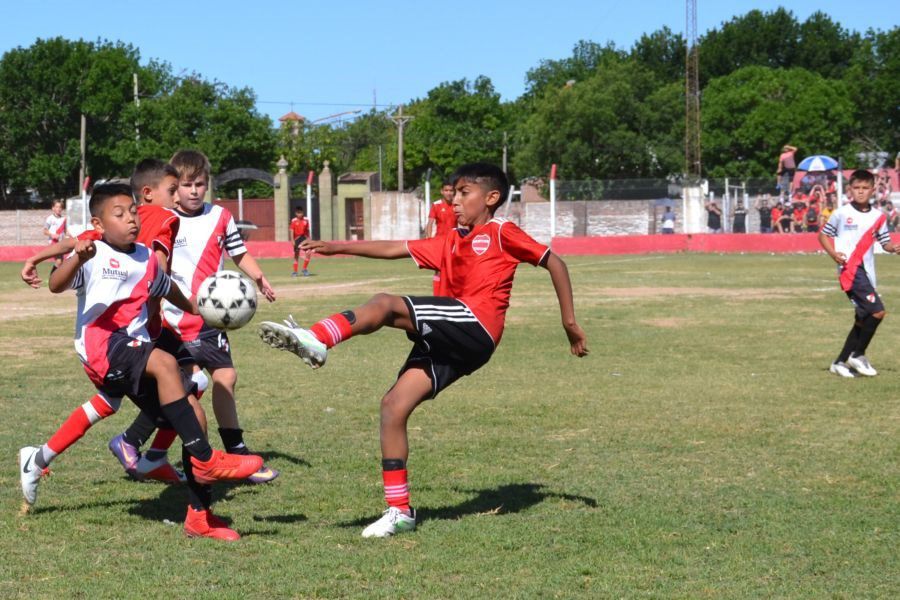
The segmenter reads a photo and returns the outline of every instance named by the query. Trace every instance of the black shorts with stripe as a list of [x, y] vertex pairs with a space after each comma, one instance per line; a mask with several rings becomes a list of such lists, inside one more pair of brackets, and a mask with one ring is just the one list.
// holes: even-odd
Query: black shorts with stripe
[[303, 242], [307, 240], [307, 236], [303, 235], [295, 238], [294, 239], [293, 244], [295, 253], [299, 251], [300, 250], [300, 246]]
[[861, 264], [855, 273], [853, 282], [850, 290], [846, 292], [848, 297], [855, 308], [856, 318], [860, 320], [864, 319], [868, 316], [885, 310], [884, 306], [880, 297], [872, 285], [863, 266]]
[[157, 342], [157, 346], [174, 355], [180, 365], [195, 363], [202, 368], [210, 370], [221, 368], [233, 368], [233, 362], [230, 351], [230, 342], [225, 332], [211, 328], [204, 327], [197, 339], [189, 342], [182, 342], [171, 329], [164, 328]]
[[468, 307], [457, 299], [446, 297], [403, 297], [417, 333], [407, 333], [408, 338], [415, 343], [399, 374], [414, 366], [423, 368], [432, 381], [432, 398], [459, 378], [470, 374], [488, 362], [495, 349], [493, 340]]

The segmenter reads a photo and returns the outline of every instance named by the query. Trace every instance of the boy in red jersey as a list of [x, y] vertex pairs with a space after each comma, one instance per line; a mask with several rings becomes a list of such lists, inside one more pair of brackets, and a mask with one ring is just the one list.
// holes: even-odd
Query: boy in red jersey
[[381, 518], [364, 529], [363, 537], [385, 537], [416, 528], [415, 512], [410, 506], [406, 464], [408, 456], [407, 420], [417, 405], [487, 363], [502, 335], [515, 269], [520, 261], [547, 268], [558, 297], [563, 324], [573, 354], [580, 357], [588, 354], [585, 333], [576, 322], [570, 280], [565, 263], [545, 246], [536, 242], [514, 224], [492, 216], [508, 195], [508, 182], [502, 170], [492, 164], [477, 163], [461, 166], [453, 176], [454, 190], [453, 208], [461, 228], [445, 236], [423, 240], [362, 242], [348, 245], [317, 241], [305, 242], [302, 247], [329, 255], [338, 253], [385, 259], [412, 257], [419, 267], [442, 271], [440, 297], [403, 297], [380, 293], [358, 308], [333, 315], [305, 330], [288, 320], [287, 326], [263, 321], [259, 335], [268, 345], [293, 352], [315, 369], [324, 364], [328, 348], [355, 335], [368, 334], [386, 326], [404, 330], [414, 345], [396, 381], [381, 401], [381, 443], [384, 490], [388, 508]]
[[[310, 224], [308, 218], [305, 217], [305, 210], [298, 205], [295, 209], [295, 215], [288, 226], [290, 230], [294, 245], [294, 255], [292, 277], [298, 277], [298, 272], [299, 255], [301, 251], [300, 245], [310, 236]], [[308, 266], [310, 262], [311, 253], [304, 251], [304, 260], [302, 268], [302, 273], [304, 277], [309, 276]]]
[[182, 375], [173, 356], [155, 347], [147, 330], [151, 298], [164, 297], [189, 312], [196, 312], [196, 304], [189, 301], [171, 281], [149, 248], [136, 242], [140, 228], [140, 221], [130, 187], [124, 184], [108, 184], [94, 187], [90, 203], [93, 227], [101, 236], [100, 240], [82, 239], [77, 241], [72, 255], [50, 277], [50, 290], [58, 294], [71, 286], [78, 291], [75, 346], [87, 374], [97, 388], [97, 395], [74, 412], [47, 443], [39, 447], [23, 447], [19, 453], [21, 487], [28, 507], [35, 503], [38, 483], [49, 462], [80, 438], [93, 423], [116, 412], [126, 395], [143, 410], [170, 424], [184, 441], [184, 461], [187, 468], [191, 509], [196, 505], [202, 513], [202, 528], [187, 534], [235, 539], [236, 534], [210, 515], [201, 497], [204, 486], [217, 480], [245, 478], [261, 466], [262, 458], [228, 455], [209, 447], [204, 430], [188, 400]]
[[[202, 282], [211, 275], [223, 269], [225, 255], [229, 255], [239, 269], [256, 282], [260, 291], [270, 302], [275, 300], [275, 293], [255, 260], [248, 252], [230, 212], [223, 207], [204, 203], [204, 197], [209, 183], [210, 165], [206, 156], [198, 151], [184, 150], [176, 153], [170, 161], [179, 173], [178, 200], [179, 232], [174, 244], [172, 267], [172, 279], [187, 297], [194, 298]], [[239, 422], [234, 393], [237, 377], [231, 355], [230, 344], [226, 332], [207, 326], [200, 317], [184, 311], [168, 302], [163, 304], [163, 316], [166, 322], [159, 344], [177, 357], [183, 366], [191, 364], [208, 371], [212, 380], [212, 403], [221, 438], [227, 451], [233, 453], [249, 453]], [[265, 483], [273, 480], [279, 475], [276, 470], [264, 466], [247, 481], [254, 483]]]
[[886, 252], [897, 253], [900, 247], [892, 243], [886, 222], [886, 214], [869, 204], [875, 191], [874, 176], [866, 170], [856, 170], [851, 175], [849, 185], [852, 202], [833, 211], [818, 236], [818, 240], [825, 251], [838, 265], [839, 283], [855, 308], [854, 324], [837, 359], [829, 367], [830, 372], [849, 379], [857, 374], [874, 377], [877, 373], [865, 355], [869, 344], [886, 313], [880, 297], [876, 290], [874, 247], [876, 240]]
[[[441, 199], [433, 203], [431, 207], [425, 229], [426, 237], [440, 237], [449, 233], [457, 228], [457, 217], [453, 209], [452, 202], [455, 192], [452, 181], [446, 178], [442, 183], [441, 194]], [[434, 272], [433, 279], [433, 295], [439, 295], [441, 275], [439, 270]]]

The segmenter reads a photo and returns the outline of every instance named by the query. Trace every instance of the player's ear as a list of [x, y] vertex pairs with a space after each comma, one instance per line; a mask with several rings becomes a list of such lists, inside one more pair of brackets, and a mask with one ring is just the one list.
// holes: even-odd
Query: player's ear
[[91, 224], [96, 231], [102, 235], [104, 231], [101, 220], [98, 217], [94, 216], [91, 219]]
[[152, 195], [153, 189], [149, 186], [146, 185], [141, 188], [140, 192], [141, 202], [152, 203]]
[[486, 198], [486, 205], [490, 207], [498, 204], [501, 199], [499, 190], [492, 190], [487, 193]]

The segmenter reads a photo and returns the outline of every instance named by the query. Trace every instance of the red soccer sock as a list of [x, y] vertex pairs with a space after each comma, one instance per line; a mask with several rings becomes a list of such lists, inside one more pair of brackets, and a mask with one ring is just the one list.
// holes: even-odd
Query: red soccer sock
[[295, 260], [293, 262], [293, 272], [295, 272], [296, 273], [298, 269], [298, 262], [299, 261]]
[[317, 339], [330, 348], [352, 336], [351, 325], [350, 321], [343, 314], [339, 313], [322, 320], [310, 327], [310, 330]]
[[408, 512], [410, 509], [410, 497], [406, 469], [383, 471], [383, 477], [385, 500], [390, 507], [395, 507]]
[[[303, 265], [303, 269], [305, 270], [307, 269], [310, 262], [310, 258], [307, 256], [304, 260]], [[296, 272], [296, 263], [294, 269]]]
[[80, 439], [93, 424], [108, 416], [113, 415], [115, 411], [100, 395], [96, 395], [89, 401], [75, 409], [57, 431], [47, 442], [48, 448], [57, 456]]
[[170, 447], [176, 438], [178, 433], [174, 429], [166, 428], [162, 428], [158, 430], [149, 450], [153, 451], [166, 452]]

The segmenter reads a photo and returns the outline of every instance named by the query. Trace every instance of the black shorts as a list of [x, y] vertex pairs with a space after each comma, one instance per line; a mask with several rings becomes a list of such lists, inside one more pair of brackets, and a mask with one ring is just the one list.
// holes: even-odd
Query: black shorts
[[[171, 428], [171, 426], [162, 413], [158, 394], [158, 390], [155, 379], [144, 377], [136, 394], [128, 396], [138, 408], [152, 418], [159, 427], [166, 427]], [[197, 384], [191, 379], [190, 375], [179, 369], [179, 372], [186, 395], [191, 394], [196, 395], [197, 391]]]
[[220, 368], [233, 368], [233, 362], [230, 352], [230, 343], [225, 332], [210, 328], [204, 328], [197, 339], [189, 342], [184, 342], [178, 338], [176, 334], [168, 328], [164, 328], [157, 342], [157, 346], [174, 355], [180, 365], [195, 364], [204, 369], [212, 370]]
[[855, 308], [856, 318], [861, 320], [872, 314], [884, 311], [885, 309], [881, 299], [877, 292], [872, 285], [868, 277], [864, 268], [860, 265], [855, 274], [851, 289], [846, 294]]
[[[101, 384], [95, 384], [98, 390], [107, 397], [120, 399], [125, 396], [134, 397], [139, 393], [149, 357], [154, 348], [154, 343], [136, 340], [123, 332], [117, 331], [110, 336], [107, 352], [108, 367]], [[86, 364], [86, 369], [91, 369]]]
[[404, 297], [417, 333], [407, 333], [408, 338], [415, 344], [400, 371], [400, 375], [413, 366], [422, 367], [432, 381], [432, 398], [459, 378], [470, 374], [488, 362], [496, 347], [491, 337], [465, 304], [454, 298], [433, 296], [429, 297]]
[[305, 241], [306, 241], [307, 237], [308, 236], [298, 236], [293, 241], [295, 253], [300, 250], [300, 244]]

